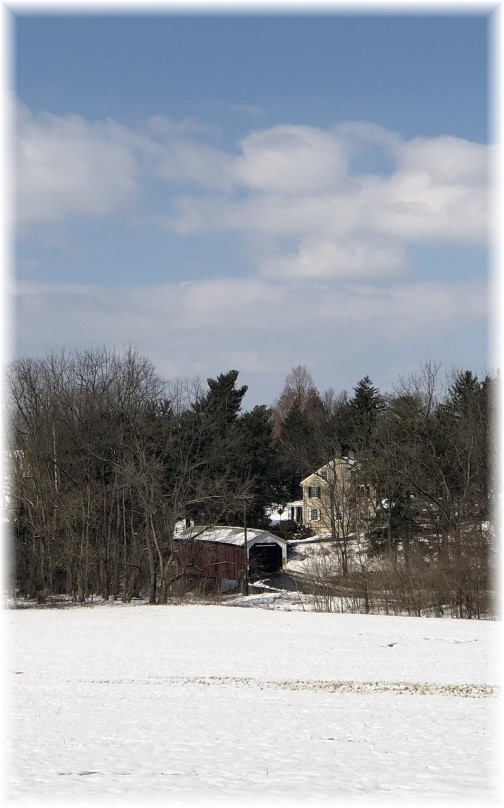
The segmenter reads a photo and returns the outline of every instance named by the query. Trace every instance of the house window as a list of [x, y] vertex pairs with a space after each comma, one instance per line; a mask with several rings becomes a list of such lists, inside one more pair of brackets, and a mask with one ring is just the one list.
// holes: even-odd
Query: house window
[[334, 516], [335, 520], [340, 521], [344, 520], [343, 519], [343, 512], [336, 506], [334, 510]]
[[308, 497], [311, 498], [320, 498], [321, 488], [320, 486], [308, 486]]
[[322, 479], [327, 481], [328, 477], [328, 474], [327, 469], [320, 471], [320, 476]]
[[310, 520], [313, 521], [319, 521], [320, 519], [320, 510], [318, 509], [310, 509]]

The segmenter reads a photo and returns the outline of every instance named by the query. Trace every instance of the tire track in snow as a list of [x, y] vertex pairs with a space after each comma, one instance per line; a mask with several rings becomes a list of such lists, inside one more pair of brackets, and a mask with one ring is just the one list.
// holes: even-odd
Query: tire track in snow
[[122, 684], [151, 685], [170, 683], [175, 684], [208, 686], [255, 687], [260, 689], [321, 691], [325, 692], [365, 694], [378, 693], [394, 693], [404, 695], [422, 695], [453, 696], [471, 698], [479, 698], [498, 697], [500, 687], [486, 684], [447, 684], [423, 682], [402, 682], [327, 680], [263, 680], [249, 677], [207, 676], [188, 677], [184, 676], [173, 676], [171, 677], [150, 677], [144, 680], [132, 679], [121, 679], [77, 680], [81, 683], [94, 684]]

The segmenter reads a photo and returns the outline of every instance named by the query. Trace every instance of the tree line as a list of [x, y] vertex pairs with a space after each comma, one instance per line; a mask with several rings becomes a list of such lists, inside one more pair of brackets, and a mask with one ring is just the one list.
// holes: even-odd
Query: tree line
[[[483, 616], [489, 609], [487, 594], [491, 589], [491, 529], [495, 483], [491, 436], [496, 378], [459, 370], [443, 381], [440, 368], [429, 362], [390, 393], [381, 393], [367, 376], [356, 384], [352, 394], [318, 391], [306, 366], [292, 367], [276, 403], [242, 410], [247, 387], [238, 385], [238, 371], [232, 369], [203, 385], [199, 379], [164, 382], [148, 359], [131, 349], [123, 352], [89, 351], [15, 360], [8, 369], [8, 392], [12, 581], [20, 595], [42, 601], [50, 595], [64, 592], [81, 602], [92, 595], [128, 600], [146, 591], [151, 603], [166, 603], [178, 579], [173, 540], [177, 523], [269, 526], [267, 506], [301, 498], [300, 480], [332, 458], [354, 454], [359, 482], [373, 491], [377, 505], [375, 516], [357, 528], [366, 541], [366, 576], [375, 559], [385, 559], [406, 589], [425, 589], [425, 577], [438, 578], [430, 599], [453, 603], [459, 616]], [[356, 567], [338, 565], [337, 578], [349, 586]]]
[[[315, 561], [312, 578], [327, 607], [333, 594], [341, 593], [347, 603], [367, 611], [380, 608], [413, 614], [453, 614], [459, 617], [480, 617], [494, 614], [495, 556], [494, 510], [497, 488], [493, 433], [495, 422], [498, 377], [487, 375], [481, 380], [470, 370], [458, 370], [443, 378], [441, 367], [432, 362], [423, 364], [416, 374], [398, 382], [393, 392], [382, 394], [367, 376], [356, 385], [353, 397], [329, 391], [320, 396], [305, 367], [294, 368], [280, 397], [276, 425], [284, 457], [292, 460], [293, 482], [331, 458], [353, 454], [357, 463], [353, 470], [354, 488], [372, 490], [376, 507], [372, 519], [360, 520], [357, 508], [348, 520], [340, 521], [333, 535], [334, 549]], [[355, 537], [364, 537], [365, 542], [355, 542]], [[342, 493], [334, 490], [334, 500]]]

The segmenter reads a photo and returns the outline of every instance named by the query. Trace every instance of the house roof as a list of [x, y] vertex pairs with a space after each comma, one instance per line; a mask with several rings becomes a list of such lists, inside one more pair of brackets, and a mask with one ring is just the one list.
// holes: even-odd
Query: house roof
[[335, 458], [329, 461], [318, 469], [312, 472], [300, 482], [300, 486], [304, 484], [311, 478], [315, 475], [319, 475], [322, 471], [332, 467], [334, 468], [337, 465], [342, 465], [349, 468], [356, 466], [356, 461], [351, 457], [344, 457], [342, 458]]
[[[197, 539], [199, 541], [215, 542], [242, 546], [244, 546], [244, 527], [194, 525], [180, 532], [175, 538], [183, 540]], [[283, 546], [287, 544], [285, 540], [265, 530], [251, 528], [247, 528], [247, 545], [259, 543], [271, 544], [275, 543]]]

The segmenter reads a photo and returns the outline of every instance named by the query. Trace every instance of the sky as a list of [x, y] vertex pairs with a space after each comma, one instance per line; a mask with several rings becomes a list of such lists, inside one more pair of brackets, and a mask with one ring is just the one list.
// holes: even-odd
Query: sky
[[319, 13], [183, 12], [168, 8], [149, 14], [19, 10], [11, 14], [13, 118], [17, 153], [15, 193], [16, 224], [12, 292], [13, 356], [44, 356], [53, 351], [132, 347], [150, 358], [162, 378], [209, 378], [236, 368], [248, 390], [244, 408], [275, 402], [292, 367], [306, 364], [319, 390], [350, 391], [366, 374], [385, 392], [429, 361], [482, 374], [494, 369], [489, 340], [489, 270], [491, 262], [488, 172], [492, 154], [492, 91], [489, 48], [492, 18], [485, 6], [472, 13], [344, 13], [335, 7]]

